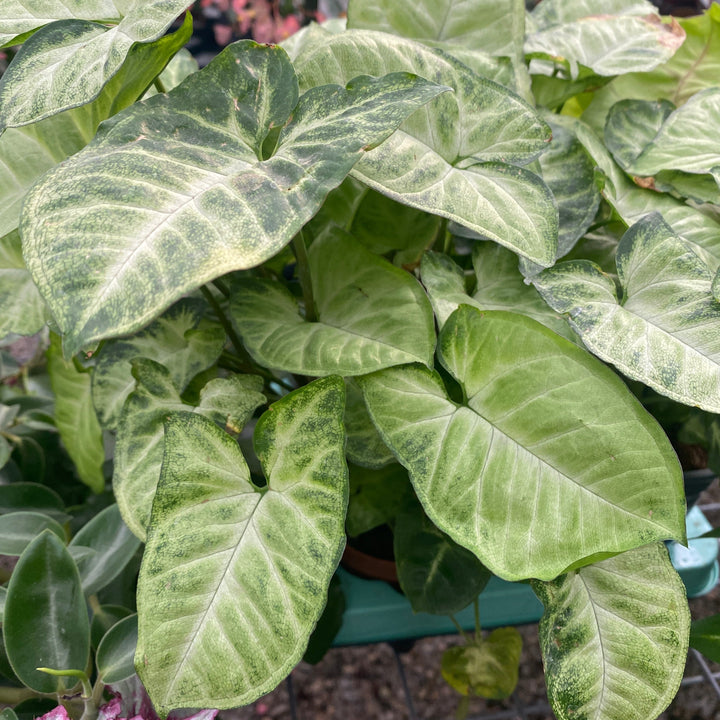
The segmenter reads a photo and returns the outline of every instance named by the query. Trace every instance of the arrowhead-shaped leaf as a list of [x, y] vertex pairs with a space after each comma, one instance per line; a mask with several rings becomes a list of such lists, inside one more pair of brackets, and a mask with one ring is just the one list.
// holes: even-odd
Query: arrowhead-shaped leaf
[[591, 720], [648, 720], [656, 717], [665, 709], [676, 693], [683, 675], [690, 628], [690, 620], [684, 585], [669, 560], [666, 548], [661, 544], [651, 544], [570, 573], [551, 583], [533, 583], [533, 587], [545, 606], [545, 613], [540, 623], [540, 641], [550, 702], [559, 720], [582, 717]]
[[481, 310], [507, 310], [531, 317], [557, 333], [574, 341], [576, 337], [562, 317], [551, 309], [531, 285], [526, 285], [518, 268], [518, 257], [499, 245], [489, 242], [478, 242], [473, 248], [473, 265], [475, 273], [475, 286], [472, 295], [466, 291], [466, 279], [461, 268], [449, 257], [438, 253], [428, 252], [423, 256], [421, 267], [421, 278], [431, 300], [440, 328], [444, 325], [450, 315], [462, 304], [470, 305]]
[[[666, 24], [662, 22], [655, 8], [649, 3], [644, 4], [649, 14], [638, 15], [636, 2], [629, 13], [611, 15], [606, 3], [582, 4], [572, 3], [569, 14], [557, 8], [562, 3], [543, 1], [554, 7], [545, 8], [539, 15], [533, 17], [539, 26], [538, 30], [529, 34], [525, 42], [525, 53], [530, 56], [565, 64], [573, 77], [577, 76], [577, 66], [581, 65], [602, 76], [620, 75], [634, 71], [649, 71], [669, 60], [685, 39], [685, 33], [676, 21]], [[581, 16], [580, 9], [584, 6], [589, 15]]]
[[619, 279], [624, 289], [623, 302], [618, 301], [614, 281], [588, 261], [572, 261], [560, 264], [540, 274], [533, 282], [547, 302], [558, 312], [567, 313], [571, 325], [594, 354], [615, 365], [627, 376], [643, 382], [662, 394], [687, 405], [697, 406], [712, 412], [720, 412], [720, 354], [716, 342], [720, 328], [720, 308], [712, 293], [712, 274], [687, 244], [675, 234], [659, 215], [653, 214], [641, 219], [627, 231], [618, 247], [616, 261]]
[[260, 365], [311, 376], [338, 374], [349, 376], [364, 374], [386, 367], [411, 362], [432, 363], [435, 340], [431, 306], [421, 286], [411, 275], [366, 250], [350, 236], [337, 229], [314, 241], [309, 251], [310, 271], [318, 317], [317, 323], [303, 320], [296, 301], [285, 288], [276, 282], [252, 279], [238, 283], [231, 301], [231, 313], [248, 350]]
[[92, 396], [90, 371], [80, 371], [71, 358], [68, 362], [62, 357], [61, 338], [53, 333], [48, 354], [48, 372], [55, 400], [55, 423], [65, 446], [76, 467], [79, 479], [97, 493], [102, 492], [105, 486], [103, 467], [105, 456], [102, 433], [95, 411]]
[[73, 560], [60, 539], [49, 529], [44, 531], [27, 546], [11, 576], [5, 604], [3, 623], [5, 646], [9, 660], [15, 673], [25, 685], [40, 693], [54, 693], [76, 684], [76, 678], [59, 678], [37, 671], [37, 667], [84, 670], [87, 665], [90, 647], [89, 619], [77, 569]]
[[38, 121], [67, 109], [80, 106], [94, 100], [122, 66], [135, 43], [148, 43], [161, 37], [172, 23], [187, 7], [185, 0], [135, 0], [127, 9], [119, 23], [111, 27], [81, 19], [59, 20], [43, 27], [27, 40], [0, 80], [0, 132], [8, 127], [16, 127]]
[[45, 304], [27, 270], [22, 255], [21, 240], [18, 232], [14, 231], [0, 239], [0, 339], [12, 333], [23, 335], [34, 334], [45, 325]]
[[463, 304], [445, 324], [439, 339], [442, 362], [464, 388], [468, 404], [459, 406], [450, 400], [438, 375], [421, 367], [390, 368], [360, 380], [370, 413], [385, 442], [408, 469], [416, 492], [431, 520], [458, 543], [473, 551], [492, 572], [510, 581], [536, 577], [550, 580], [573, 565], [587, 564], [600, 555], [611, 555], [655, 539], [684, 538], [684, 502], [680, 467], [666, 436], [612, 371], [588, 353], [523, 316], [498, 311], [482, 312]]
[[93, 398], [100, 421], [106, 427], [112, 430], [116, 427], [125, 401], [135, 385], [131, 363], [135, 358], [144, 357], [154, 360], [167, 368], [178, 392], [183, 392], [194, 376], [211, 366], [218, 359], [226, 340], [225, 332], [219, 327], [204, 327], [202, 321], [206, 306], [203, 301], [192, 299], [183, 299], [145, 329], [132, 337], [106, 343], [97, 360], [92, 379]]
[[[720, 190], [712, 171], [720, 172], [720, 153], [715, 135], [711, 130], [714, 118], [720, 118], [720, 88], [710, 88], [696, 94], [677, 110], [667, 101], [656, 103], [644, 101], [624, 101], [613, 106], [608, 116], [605, 133], [606, 142], [619, 164], [629, 173], [636, 176], [657, 176], [656, 187], [666, 178], [676, 185], [681, 178], [687, 183], [689, 177], [673, 173], [668, 176], [668, 171], [699, 175], [699, 179], [709, 181], [710, 189], [706, 199], [713, 202], [720, 202]], [[643, 129], [638, 134], [638, 125]]]
[[211, 381], [201, 392], [200, 404], [197, 408], [183, 402], [169, 372], [164, 366], [147, 359], [136, 359], [132, 374], [138, 384], [125, 403], [118, 427], [113, 480], [113, 488], [125, 522], [135, 535], [144, 541], [151, 513], [152, 502], [160, 475], [164, 449], [164, 422], [172, 412], [197, 412], [224, 426], [228, 424], [238, 433], [252, 415], [255, 409], [266, 401], [261, 392], [262, 380], [256, 376], [232, 376]]
[[[68, 353], [94, 340], [137, 330], [190, 290], [232, 270], [255, 266], [280, 251], [315, 213], [330, 189], [338, 185], [368, 148], [381, 143], [409, 114], [446, 89], [405, 73], [378, 79], [358, 78], [344, 88], [334, 86], [312, 89], [296, 105], [297, 87], [293, 68], [282, 49], [246, 41], [229, 46], [206, 69], [194, 74], [167, 95], [156, 95], [107, 121], [94, 141], [69, 161], [49, 173], [26, 197], [22, 233], [27, 264], [65, 335]], [[292, 121], [282, 130], [274, 156], [263, 160], [262, 144], [271, 128], [284, 126], [292, 112]], [[66, 259], [61, 265], [50, 260], [60, 254]]]
[[437, 98], [420, 113], [416, 113], [378, 149], [368, 153], [353, 171], [353, 175], [371, 187], [400, 202], [458, 222], [548, 267], [556, 250], [557, 216], [551, 194], [538, 176], [516, 165], [524, 165], [541, 155], [550, 139], [550, 130], [531, 107], [511, 91], [472, 72], [469, 68], [449, 55], [409, 40], [381, 32], [356, 30], [328, 37], [326, 42], [302, 52], [296, 61], [301, 89], [329, 82], [345, 82], [357, 69], [377, 75], [400, 70], [414, 72], [453, 88], [454, 94]]
[[707, 262], [713, 271], [720, 266], [720, 222], [710, 213], [705, 213], [681, 200], [662, 193], [636, 186], [617, 165], [603, 143], [586, 124], [570, 116], [554, 115], [553, 119], [555, 123], [560, 123], [574, 132], [605, 176], [605, 182], [602, 192], [604, 197], [618, 213], [626, 225], [630, 226], [649, 213], [659, 212], [676, 233], [685, 241], [691, 243], [695, 252]]
[[618, 77], [594, 95], [592, 102], [583, 115], [596, 131], [601, 131], [609, 110], [616, 102], [630, 98], [655, 102], [661, 99], [670, 100], [675, 106], [680, 106], [699, 91], [717, 86], [720, 69], [720, 7], [711, 2], [707, 11], [701, 15], [677, 18], [686, 34], [686, 39], [670, 60], [649, 72], [629, 73]]
[[344, 539], [343, 524], [348, 495], [342, 420], [345, 388], [340, 378], [321, 379], [283, 398], [259, 420], [255, 432], [255, 446], [268, 480], [267, 488], [252, 485], [247, 467], [235, 442], [207, 419], [193, 414], [179, 414], [168, 419], [165, 457], [138, 587], [139, 633], [136, 668], [160, 714], [178, 707], [233, 707], [250, 702], [274, 687], [301, 659], [311, 632], [325, 605], [329, 583], [340, 556]]

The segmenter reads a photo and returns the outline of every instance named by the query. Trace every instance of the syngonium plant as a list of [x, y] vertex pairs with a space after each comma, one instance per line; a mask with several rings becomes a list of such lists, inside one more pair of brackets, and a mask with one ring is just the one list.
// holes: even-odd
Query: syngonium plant
[[[16, 1], [0, 7], [0, 44], [21, 47], [0, 81], [0, 276], [0, 336], [33, 335], [49, 325], [48, 388], [29, 366], [8, 368], [0, 409], [0, 552], [20, 557], [4, 589], [4, 675], [17, 685], [14, 696], [66, 694], [81, 679], [87, 718], [96, 713], [103, 689], [139, 676], [161, 716], [177, 708], [227, 708], [251, 702], [279, 684], [323, 632], [321, 617], [346, 538], [391, 523], [400, 582], [415, 610], [452, 614], [477, 598], [489, 574], [530, 583], [546, 607], [539, 629], [549, 697], [559, 719], [652, 720], [671, 702], [682, 676], [691, 626], [684, 588], [663, 543], [685, 540], [683, 474], [668, 437], [627, 387], [630, 382], [701, 414], [709, 443], [717, 442], [716, 414], [720, 412], [720, 209], [717, 135], [720, 8], [684, 22], [661, 18], [646, 0], [545, 0], [530, 14], [517, 0], [397, 3], [387, 0], [351, 0], [347, 22], [308, 26], [280, 47], [240, 41], [199, 71], [183, 49], [191, 30], [190, 16], [166, 33], [188, 0]], [[447, 654], [442, 672], [463, 694], [508, 695], [516, 682], [519, 647], [513, 631], [495, 631]], [[74, 480], [59, 484], [56, 473], [69, 456]], [[136, 616], [131, 591], [142, 542]]]

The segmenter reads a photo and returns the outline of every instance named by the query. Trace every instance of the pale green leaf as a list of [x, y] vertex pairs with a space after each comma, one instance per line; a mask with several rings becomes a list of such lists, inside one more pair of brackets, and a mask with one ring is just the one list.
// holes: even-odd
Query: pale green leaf
[[28, 36], [41, 27], [54, 21], [77, 19], [102, 22], [119, 22], [122, 17], [121, 9], [124, 3], [107, 0], [5, 0], [0, 7], [0, 47], [21, 43]]
[[414, 612], [425, 612], [443, 615], [449, 615], [459, 612], [475, 600], [490, 579], [490, 573], [471, 552], [457, 544], [430, 521], [417, 501], [413, 499], [398, 514], [393, 527], [393, 545], [399, 584], [409, 601]]
[[166, 453], [138, 586], [139, 638], [135, 667], [160, 714], [179, 707], [232, 707], [248, 703], [272, 689], [301, 659], [310, 635], [323, 610], [331, 577], [340, 557], [344, 539], [343, 522], [348, 496], [342, 421], [345, 389], [340, 378], [321, 379], [283, 398], [258, 421], [254, 444], [267, 478], [267, 488], [253, 487], [247, 467], [235, 442], [208, 420], [192, 414], [174, 415], [167, 423]]
[[58, 114], [24, 127], [7, 129], [0, 137], [0, 236], [17, 228], [21, 203], [27, 191], [44, 173], [82, 148], [93, 138], [99, 123], [137, 100], [154, 77], [161, 71], [170, 57], [189, 40], [192, 23], [187, 21], [179, 30], [152, 43], [134, 45], [121, 68], [93, 102]]
[[231, 314], [249, 352], [257, 362], [264, 366], [312, 376], [339, 374], [346, 376], [360, 375], [385, 367], [411, 362], [432, 363], [435, 340], [431, 306], [421, 286], [411, 275], [366, 250], [348, 234], [336, 228], [316, 240], [309, 249], [310, 272], [318, 318], [318, 322], [307, 322], [300, 313], [297, 303], [285, 288], [276, 282], [254, 279], [238, 282], [231, 300]]
[[464, 646], [451, 647], [443, 653], [441, 668], [443, 678], [456, 690], [464, 695], [474, 695], [494, 699], [502, 699], [510, 696], [517, 686], [522, 645], [522, 638], [516, 628], [507, 627], [494, 630], [485, 638], [475, 640]]
[[140, 546], [140, 542], [129, 530], [123, 521], [117, 505], [113, 504], [103, 510], [81, 528], [71, 541], [69, 548], [88, 548], [94, 551], [91, 555], [77, 562], [81, 578], [83, 592], [87, 595], [95, 594], [110, 583], [128, 564]]
[[686, 39], [670, 60], [649, 72], [636, 72], [619, 76], [595, 94], [583, 117], [596, 131], [601, 132], [609, 109], [617, 102], [628, 98], [651, 101], [666, 99], [678, 107], [698, 92], [707, 88], [717, 86], [720, 75], [720, 7], [714, 2], [703, 15], [677, 19], [686, 34]]
[[685, 39], [685, 33], [677, 22], [663, 23], [658, 14], [640, 15], [610, 15], [603, 13], [559, 23], [532, 33], [527, 36], [524, 47], [526, 55], [565, 64], [572, 78], [577, 77], [577, 65], [585, 66], [600, 76], [611, 76], [636, 71], [649, 71], [669, 60]]
[[604, 197], [616, 211], [627, 226], [632, 225], [646, 215], [653, 212], [660, 212], [665, 220], [682, 239], [691, 244], [694, 250], [710, 267], [714, 272], [720, 265], [720, 220], [711, 214], [692, 207], [683, 201], [655, 191], [638, 187], [626, 176], [613, 160], [603, 143], [585, 123], [567, 116], [555, 115], [554, 121], [572, 129], [605, 176], [605, 182], [602, 192]]
[[93, 100], [102, 92], [104, 86], [120, 69], [134, 43], [148, 43], [161, 37], [172, 23], [187, 7], [185, 0], [135, 0], [117, 25], [110, 27], [80, 19], [62, 20], [46, 25], [29, 38], [0, 79], [0, 132], [8, 127], [15, 127], [38, 121], [67, 109], [80, 106]]
[[431, 520], [458, 543], [473, 551], [492, 572], [510, 581], [532, 577], [550, 579], [576, 564], [584, 564], [655, 539], [684, 537], [684, 501], [679, 463], [665, 435], [614, 373], [596, 358], [526, 317], [498, 311], [481, 312], [463, 304], [445, 324], [439, 340], [442, 362], [461, 384], [468, 399], [465, 406], [450, 401], [438, 375], [421, 367], [405, 366], [375, 373], [360, 380], [369, 411], [384, 440], [408, 470], [418, 496]]
[[641, 219], [627, 231], [618, 247], [616, 261], [619, 280], [624, 290], [622, 304], [617, 299], [614, 282], [588, 261], [570, 261], [543, 272], [533, 282], [548, 303], [559, 312], [568, 314], [568, 320], [588, 348], [599, 357], [613, 364], [630, 378], [643, 382], [662, 394], [687, 405], [697, 406], [712, 412], [720, 412], [720, 307], [712, 294], [712, 274], [687, 244], [672, 231], [658, 214]]
[[656, 717], [665, 709], [676, 693], [682, 678], [688, 646], [690, 619], [683, 582], [670, 563], [666, 548], [661, 544], [651, 544], [570, 573], [550, 583], [533, 582], [533, 587], [545, 606], [545, 613], [540, 623], [540, 641], [550, 702], [559, 720], [582, 717], [591, 720], [648, 720]]
[[171, 413], [180, 411], [200, 413], [224, 427], [228, 425], [238, 433], [252, 415], [255, 409], [266, 401], [261, 392], [262, 382], [258, 376], [235, 376], [213, 380], [204, 387], [201, 393], [200, 405], [196, 408], [182, 401], [169, 371], [163, 366], [151, 360], [139, 358], [133, 362], [133, 377], [138, 383], [126, 401], [118, 424], [114, 466], [113, 487], [124, 520], [135, 535], [144, 541], [150, 517], [153, 499], [160, 476], [164, 447], [164, 422]]
[[29, 543], [45, 529], [49, 529], [64, 543], [66, 538], [65, 533], [60, 523], [50, 517], [39, 512], [20, 511], [0, 515], [0, 555], [20, 556]]
[[362, 394], [354, 380], [347, 378], [346, 383], [346, 403], [344, 419], [347, 436], [346, 454], [349, 461], [357, 465], [373, 469], [380, 468], [396, 460], [392, 453], [383, 442], [368, 414]]
[[225, 345], [225, 334], [220, 327], [204, 327], [202, 320], [206, 307], [204, 302], [196, 299], [184, 299], [177, 303], [163, 315], [142, 331], [132, 337], [107, 342], [98, 356], [92, 379], [93, 400], [101, 423], [110, 430], [116, 427], [125, 401], [135, 385], [131, 364], [136, 357], [144, 357], [154, 360], [167, 368], [174, 384], [181, 393], [193, 377], [215, 363]]
[[595, 15], [616, 15], [625, 16], [658, 14], [656, 6], [648, 0], [573, 0], [569, 2], [565, 0], [544, 0], [533, 9], [530, 17], [530, 21], [535, 29], [546, 29], [561, 24], [571, 22]]
[[512, 24], [509, 20], [515, 4], [510, 0], [421, 0], [411, 3], [388, 0], [351, 0], [348, 9], [348, 28], [381, 31], [424, 42], [454, 44], [472, 49], [480, 49], [495, 55], [512, 55], [513, 49]]
[[379, 148], [368, 153], [353, 171], [353, 175], [369, 186], [402, 203], [456, 221], [547, 267], [556, 248], [557, 216], [549, 190], [535, 174], [514, 165], [525, 165], [539, 156], [550, 140], [549, 128], [523, 100], [500, 85], [479, 76], [447, 54], [416, 42], [372, 30], [355, 30], [327, 38], [326, 42], [302, 52], [296, 61], [301, 88], [346, 80], [356, 72], [379, 74], [401, 70], [414, 72], [453, 88], [454, 93], [439, 97], [415, 114]]
[[62, 541], [47, 528], [27, 546], [11, 576], [6, 597], [3, 621], [4, 642], [8, 658], [13, 670], [23, 684], [38, 692], [45, 693], [61, 692], [77, 683], [75, 678], [53, 676], [40, 672], [35, 668], [46, 667], [57, 669], [84, 669], [87, 665], [90, 647], [89, 619], [77, 569]]
[[555, 332], [574, 341], [576, 336], [562, 317], [549, 307], [532, 285], [526, 285], [519, 270], [517, 256], [495, 243], [480, 241], [473, 246], [473, 265], [475, 273], [474, 291], [470, 295], [466, 290], [466, 279], [461, 269], [447, 256], [437, 253], [429, 252], [424, 255], [421, 266], [421, 278], [431, 300], [440, 328], [444, 325], [450, 315], [463, 303], [484, 310], [507, 310], [531, 317]]
[[[405, 73], [379, 79], [357, 78], [345, 88], [330, 86], [307, 92], [295, 107], [298, 92], [293, 68], [283, 50], [246, 41], [229, 46], [208, 67], [192, 75], [170, 93], [149, 98], [106, 122], [101, 133], [88, 147], [48, 174], [29, 194], [24, 205], [22, 234], [26, 261], [65, 336], [68, 353], [91, 341], [137, 330], [186, 293], [231, 270], [253, 267], [277, 253], [316, 212], [330, 189], [339, 184], [367, 149], [380, 143], [409, 114], [446, 89]], [[262, 144], [271, 128], [284, 126], [273, 157], [262, 159]], [[51, 260], [60, 254], [64, 259], [62, 265]]]
[[80, 480], [87, 485], [96, 493], [102, 492], [105, 487], [103, 468], [105, 458], [102, 431], [96, 415], [92, 397], [91, 382], [91, 375], [89, 371], [80, 371], [72, 360], [67, 361], [63, 357], [61, 347], [61, 338], [53, 333], [47, 354], [48, 360], [48, 372], [53, 393], [55, 397], [55, 422], [63, 443], [75, 465]]
[[0, 239], [0, 339], [12, 333], [20, 335], [32, 335], [45, 325], [45, 304], [23, 261], [20, 236], [15, 230]]

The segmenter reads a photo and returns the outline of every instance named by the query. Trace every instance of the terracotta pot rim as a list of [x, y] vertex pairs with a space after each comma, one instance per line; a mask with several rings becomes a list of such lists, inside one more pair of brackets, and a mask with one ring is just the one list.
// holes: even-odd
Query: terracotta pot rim
[[342, 558], [342, 564], [349, 569], [363, 576], [388, 582], [397, 583], [398, 579], [396, 563], [391, 560], [387, 560], [375, 557], [350, 546], [346, 545]]

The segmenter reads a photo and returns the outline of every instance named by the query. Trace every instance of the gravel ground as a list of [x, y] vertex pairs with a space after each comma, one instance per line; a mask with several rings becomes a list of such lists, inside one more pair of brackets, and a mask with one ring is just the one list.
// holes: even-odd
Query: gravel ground
[[[302, 720], [411, 720], [394, 652], [387, 643], [365, 646], [332, 649], [319, 664], [312, 666], [302, 662], [291, 675], [297, 702], [297, 717]], [[452, 720], [460, 697], [441, 678], [439, 668], [442, 651], [458, 642], [458, 636], [452, 635], [417, 640], [401, 657], [417, 718], [421, 720]], [[471, 701], [469, 718], [480, 720], [505, 710], [502, 716], [505, 720], [551, 720], [556, 718], [548, 709], [536, 624], [519, 628], [524, 639], [518, 687], [512, 699], [500, 702], [487, 702], [478, 698]], [[682, 687], [674, 701], [658, 720], [720, 720], [719, 697], [705, 679], [700, 683]], [[287, 685], [283, 685], [251, 706], [223, 713], [225, 720], [290, 720], [292, 716]], [[720, 612], [720, 585], [706, 596], [692, 600], [690, 604], [693, 618], [703, 617]], [[712, 488], [701, 496], [700, 503], [720, 503], [720, 489], [716, 480]], [[686, 677], [702, 675], [701, 667], [691, 653], [686, 668]], [[714, 526], [720, 525], [720, 510], [705, 513]], [[708, 663], [713, 673], [720, 672], [720, 665]]]

